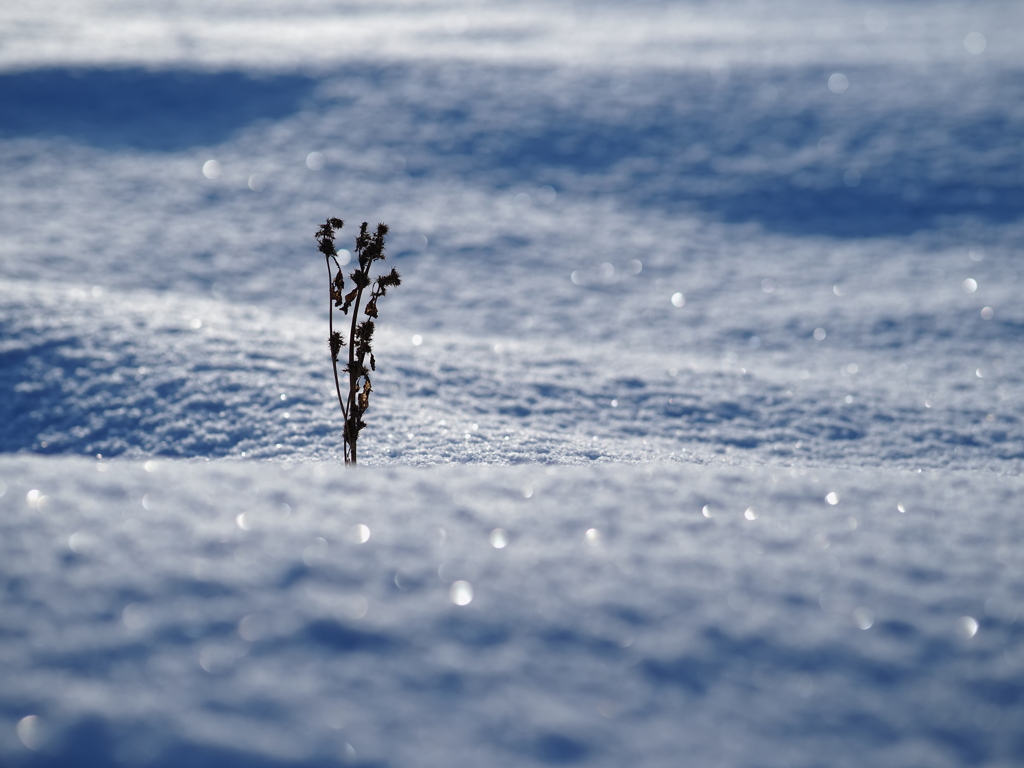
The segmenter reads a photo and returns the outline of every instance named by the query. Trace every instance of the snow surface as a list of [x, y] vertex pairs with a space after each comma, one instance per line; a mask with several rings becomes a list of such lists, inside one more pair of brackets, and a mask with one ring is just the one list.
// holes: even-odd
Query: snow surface
[[[6, 2], [0, 10], [0, 741], [0, 765], [475, 766], [1009, 766], [1024, 763], [1024, 566], [1022, 541], [1024, 246], [1024, 11], [1018, 3], [521, 2], [78, 2]], [[381, 303], [374, 394], [356, 471], [343, 468], [326, 341], [326, 284], [312, 234], [327, 216], [344, 217], [343, 247], [362, 220], [391, 224], [390, 256], [404, 283]]]

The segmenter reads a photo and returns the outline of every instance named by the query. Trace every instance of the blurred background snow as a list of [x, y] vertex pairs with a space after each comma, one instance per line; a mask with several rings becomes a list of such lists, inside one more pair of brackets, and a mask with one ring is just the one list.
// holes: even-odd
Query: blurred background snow
[[[1024, 197], [1023, 7], [1011, 2], [158, 2], [7, 2], [0, 9], [0, 566], [0, 763], [42, 765], [677, 765], [684, 755], [705, 765], [1017, 765], [1021, 760], [1020, 531], [1016, 506], [1024, 447], [1022, 380]], [[339, 246], [366, 220], [391, 224], [390, 256], [404, 282], [382, 305], [374, 394], [357, 474], [339, 470], [339, 421], [330, 395], [324, 275], [311, 235], [328, 215], [346, 219]]]

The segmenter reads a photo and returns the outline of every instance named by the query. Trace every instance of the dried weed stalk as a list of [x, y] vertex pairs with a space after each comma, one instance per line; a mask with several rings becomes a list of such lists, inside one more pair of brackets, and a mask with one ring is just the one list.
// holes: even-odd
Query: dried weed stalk
[[[335, 232], [343, 227], [343, 220], [330, 218], [318, 230], [315, 236], [321, 253], [325, 256], [328, 270], [330, 298], [329, 321], [329, 342], [337, 396], [344, 418], [344, 460], [346, 464], [357, 464], [357, 438], [365, 424], [362, 418], [367, 409], [372, 388], [369, 373], [375, 370], [375, 360], [372, 350], [372, 339], [375, 327], [373, 320], [378, 317], [377, 303], [386, 293], [388, 288], [400, 286], [400, 276], [394, 268], [388, 273], [371, 279], [370, 270], [373, 262], [385, 260], [384, 246], [389, 227], [381, 222], [373, 234], [369, 233], [366, 221], [362, 224], [355, 242], [356, 267], [349, 275], [353, 288], [346, 293], [344, 276], [335, 246]], [[347, 363], [341, 371], [348, 375], [348, 394], [343, 396], [338, 366], [341, 349], [347, 345], [345, 339], [334, 327], [334, 308], [350, 316], [350, 326]], [[370, 289], [366, 305], [362, 305], [365, 289]], [[360, 307], [367, 319], [359, 321]]]

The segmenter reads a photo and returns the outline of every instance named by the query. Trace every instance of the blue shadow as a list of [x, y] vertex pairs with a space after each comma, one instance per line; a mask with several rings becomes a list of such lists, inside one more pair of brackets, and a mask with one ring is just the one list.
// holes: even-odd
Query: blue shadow
[[552, 70], [449, 65], [430, 67], [353, 67], [334, 77], [348, 96], [317, 105], [337, 123], [356, 127], [344, 139], [366, 147], [387, 148], [408, 158], [407, 172], [414, 177], [454, 176], [488, 188], [515, 190], [549, 184], [574, 195], [617, 197], [623, 207], [699, 213], [730, 222], [755, 222], [770, 230], [841, 237], [898, 235], [938, 226], [945, 217], [973, 217], [993, 224], [1017, 221], [1024, 211], [1024, 116], [1012, 106], [1024, 100], [1024, 73], [1008, 69], [971, 73], [955, 68], [922, 72], [908, 68], [869, 66], [846, 69], [851, 85], [848, 93], [833, 94], [827, 86], [830, 70], [814, 67], [735, 69], [725, 77], [703, 72], [631, 72], [623, 83], [605, 74], [565, 76]]
[[388, 150], [409, 160], [404, 171], [414, 178], [448, 177], [486, 189], [515, 191], [549, 184], [578, 198], [614, 197], [625, 208], [699, 214], [729, 222], [753, 222], [773, 231], [847, 238], [895, 235], [941, 226], [945, 218], [972, 218], [994, 225], [1020, 220], [1024, 206], [1024, 115], [1012, 107], [1024, 100], [1024, 73], [1008, 68], [971, 74], [956, 68], [923, 72], [884, 66], [848, 68], [850, 91], [841, 95], [828, 91], [829, 70], [813, 67], [735, 69], [726, 76], [690, 71], [632, 71], [622, 81], [606, 73], [566, 75], [553, 69], [422, 62], [414, 66], [353, 64], [316, 78], [292, 73], [261, 77], [240, 72], [152, 71], [141, 69], [46, 69], [0, 75], [0, 137], [58, 137], [110, 150], [174, 151], [224, 142], [253, 123], [278, 121], [304, 110], [320, 135], [331, 135], [354, 150]]
[[0, 137], [64, 137], [83, 144], [114, 150], [127, 148], [151, 151], [174, 151], [223, 142], [240, 129], [258, 120], [279, 120], [301, 109], [317, 82], [311, 78], [294, 74], [261, 77], [239, 72], [153, 71], [144, 69], [54, 68], [0, 74]]

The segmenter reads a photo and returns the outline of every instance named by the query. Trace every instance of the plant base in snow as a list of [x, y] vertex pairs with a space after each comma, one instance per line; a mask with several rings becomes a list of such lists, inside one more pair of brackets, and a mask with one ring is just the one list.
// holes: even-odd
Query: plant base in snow
[[[372, 278], [370, 272], [373, 262], [385, 260], [384, 246], [389, 227], [381, 222], [373, 234], [369, 233], [366, 221], [362, 224], [355, 243], [356, 268], [348, 275], [353, 287], [346, 293], [344, 276], [335, 246], [335, 233], [343, 227], [343, 220], [330, 218], [318, 230], [315, 236], [320, 251], [325, 257], [328, 271], [330, 303], [329, 310], [329, 343], [337, 397], [344, 419], [344, 459], [346, 464], [357, 464], [357, 442], [360, 431], [366, 426], [362, 418], [369, 405], [369, 396], [372, 391], [370, 372], [376, 370], [376, 362], [372, 350], [372, 337], [375, 329], [374, 320], [378, 317], [377, 302], [385, 296], [388, 288], [400, 286], [400, 276], [393, 267], [389, 273]], [[347, 377], [347, 394], [343, 395], [338, 358], [347, 341], [334, 327], [334, 312], [336, 308], [350, 317], [347, 363], [341, 370]], [[362, 302], [367, 288], [370, 292], [365, 307]], [[367, 319], [359, 321], [360, 309]]]

